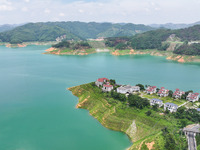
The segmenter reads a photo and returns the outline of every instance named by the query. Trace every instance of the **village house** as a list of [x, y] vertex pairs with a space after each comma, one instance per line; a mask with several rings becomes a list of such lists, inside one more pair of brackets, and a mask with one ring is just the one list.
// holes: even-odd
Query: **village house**
[[181, 96], [186, 93], [183, 91], [178, 90], [180, 89], [175, 89], [177, 90], [173, 93], [173, 97], [176, 99], [181, 99]]
[[158, 99], [151, 99], [150, 102], [151, 107], [153, 105], [158, 104], [159, 108], [160, 107], [163, 105], [163, 101]]
[[111, 84], [108, 82], [105, 84], [103, 84], [103, 89], [102, 87], [103, 92], [109, 92], [113, 89], [113, 85], [109, 85]]
[[125, 85], [117, 88], [117, 93], [125, 94], [129, 94], [135, 92], [140, 92], [140, 87], [139, 86], [135, 86]]
[[165, 112], [167, 108], [171, 113], [173, 112], [176, 112], [178, 108], [178, 106], [176, 104], [172, 103], [166, 103], [165, 102], [164, 107]]
[[160, 87], [162, 88], [158, 91], [157, 95], [158, 93], [158, 96], [163, 97], [165, 97], [169, 95], [169, 90], [164, 88], [165, 87]]
[[108, 81], [110, 80], [106, 78], [100, 78], [98, 79], [97, 79], [95, 83], [97, 87], [98, 86], [99, 87], [100, 86], [104, 86], [102, 85]]
[[151, 94], [156, 93], [156, 86], [148, 86], [146, 90], [144, 91], [148, 94]]
[[199, 100], [199, 93], [191, 93], [193, 92], [189, 93], [186, 99], [191, 102], [194, 102]]

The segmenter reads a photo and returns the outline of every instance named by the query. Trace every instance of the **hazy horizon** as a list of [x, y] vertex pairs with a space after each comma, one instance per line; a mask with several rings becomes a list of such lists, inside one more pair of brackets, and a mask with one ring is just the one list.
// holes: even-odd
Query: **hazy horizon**
[[30, 22], [41, 22], [68, 21], [95, 22], [127, 23], [142, 24], [150, 25], [148, 24], [167, 24], [165, 23], [183, 24], [181, 23], [187, 24], [194, 23], [199, 21], [200, 8], [200, 1], [196, 0], [170, 0], [166, 1], [160, 0], [125, 0], [121, 1], [117, 0], [81, 0], [83, 1], [75, 0], [76, 1], [68, 0], [58, 0], [56, 1], [50, 0], [0, 0], [0, 13], [1, 25], [6, 24], [22, 24]]

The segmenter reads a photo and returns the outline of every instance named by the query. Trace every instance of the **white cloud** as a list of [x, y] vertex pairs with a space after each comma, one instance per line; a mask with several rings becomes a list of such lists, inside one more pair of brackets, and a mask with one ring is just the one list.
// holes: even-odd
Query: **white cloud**
[[52, 12], [48, 9], [46, 9], [45, 8], [44, 13], [48, 14]]
[[6, 5], [0, 5], [0, 11], [10, 11], [14, 9], [12, 6]]
[[[160, 0], [119, 0], [95, 1], [87, 1], [83, 0], [78, 1], [64, 2], [52, 0], [16, 0], [18, 1], [10, 0], [0, 0], [0, 10], [8, 13], [3, 14], [5, 19], [1, 19], [1, 23], [17, 23], [26, 22], [49, 21], [53, 21], [58, 20], [65, 16], [66, 21], [76, 21], [74, 20], [90, 22], [88, 21], [105, 22], [125, 22], [140, 23], [149, 24], [154, 23], [179, 22], [184, 22], [188, 23], [192, 22], [199, 21], [200, 7], [200, 0], [166, 0], [168, 1]], [[7, 11], [11, 9], [13, 11]], [[21, 9], [23, 11], [17, 11]], [[22, 12], [26, 10], [26, 13]], [[46, 15], [50, 13], [52, 15]]]
[[60, 16], [62, 17], [66, 15], [63, 13], [59, 13], [59, 17]]
[[27, 12], [28, 10], [28, 8], [27, 7], [23, 7], [21, 10], [24, 12]]
[[11, 2], [7, 0], [0, 0], [0, 11], [10, 11], [14, 9], [14, 7], [13, 7]]

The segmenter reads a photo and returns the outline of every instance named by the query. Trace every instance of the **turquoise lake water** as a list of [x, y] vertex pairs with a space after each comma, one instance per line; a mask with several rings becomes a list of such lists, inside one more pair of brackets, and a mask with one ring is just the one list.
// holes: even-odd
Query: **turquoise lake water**
[[74, 108], [78, 101], [77, 97], [73, 96], [66, 88], [90, 82], [95, 80], [100, 77], [104, 77], [116, 79], [121, 84], [129, 84], [134, 85], [138, 83], [154, 85], [159, 87], [163, 86], [173, 90], [177, 88], [184, 90], [192, 89], [196, 92], [200, 92], [200, 64], [182, 64], [167, 60], [163, 57], [149, 56], [113, 56], [107, 53], [101, 53], [84, 56], [68, 56], [46, 55], [41, 54], [50, 46], [29, 46], [25, 48], [7, 48], [0, 45], [0, 150], [95, 150], [121, 150], [125, 149], [131, 145], [131, 143], [126, 135], [122, 133], [106, 129], [96, 120], [90, 116], [87, 110], [78, 109]]

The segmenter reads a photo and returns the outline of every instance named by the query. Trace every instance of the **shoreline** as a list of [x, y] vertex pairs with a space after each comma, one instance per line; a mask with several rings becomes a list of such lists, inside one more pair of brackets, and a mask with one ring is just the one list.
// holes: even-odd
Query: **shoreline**
[[193, 63], [197, 62], [200, 62], [200, 57], [198, 56], [181, 55], [175, 54], [171, 52], [167, 51], [150, 50], [135, 50], [131, 49], [133, 50], [125, 50], [125, 52], [117, 50], [114, 50], [111, 54], [115, 56], [130, 55], [144, 55], [159, 56], [166, 57], [166, 60], [172, 60], [180, 63], [195, 62]]
[[[127, 135], [132, 144], [125, 150], [142, 150], [142, 148], [146, 146], [149, 150], [159, 147], [157, 139], [162, 139], [161, 134], [161, 129], [165, 127], [165, 125], [161, 123], [157, 123], [157, 121], [142, 115], [138, 110], [127, 108], [124, 110], [125, 105], [123, 103], [119, 102], [115, 104], [113, 104], [97, 93], [93, 92], [98, 89], [96, 87], [94, 90], [90, 83], [89, 84], [85, 84], [73, 87], [67, 88], [67, 90], [71, 91], [73, 95], [77, 97], [78, 98], [78, 102], [76, 105], [76, 109], [84, 109], [88, 110], [90, 115], [94, 118], [98, 120], [101, 125], [108, 129], [115, 131], [121, 132]], [[156, 125], [153, 126], [148, 124], [151, 123]], [[142, 114], [148, 110], [143, 110]], [[119, 112], [122, 111], [123, 109], [123, 112]], [[166, 124], [168, 124], [167, 121]], [[160, 116], [163, 117], [165, 116]]]
[[[182, 125], [180, 123], [180, 118], [178, 118], [173, 115], [169, 115], [169, 113], [165, 112], [165, 108], [160, 107], [156, 110], [152, 107], [146, 107], [140, 108], [135, 105], [135, 107], [130, 106], [130, 101], [129, 97], [124, 101], [117, 99], [109, 92], [102, 92], [102, 89], [97, 86], [94, 81], [86, 84], [75, 86], [66, 89], [72, 92], [72, 94], [78, 98], [78, 103], [76, 104], [76, 108], [84, 109], [88, 110], [90, 115], [99, 121], [100, 124], [106, 128], [116, 131], [121, 132], [127, 135], [132, 144], [127, 150], [141, 150], [145, 149], [149, 150], [156, 149], [154, 150], [162, 149], [166, 146], [167, 140], [165, 136], [165, 130], [171, 131], [168, 134], [172, 133], [174, 129], [182, 129]], [[187, 100], [179, 99], [176, 103], [174, 98], [169, 99], [163, 97], [163, 103], [167, 104], [173, 100], [173, 104], [175, 104], [180, 107], [188, 105], [184, 102]], [[175, 141], [182, 137], [182, 146], [185, 147], [187, 142], [185, 137], [179, 136], [177, 131], [176, 136], [172, 137]], [[149, 97], [149, 95], [144, 96], [142, 92], [142, 94], [138, 94], [138, 96], [147, 100], [158, 98], [154, 94]], [[197, 101], [195, 108], [192, 108], [189, 104], [186, 108], [197, 109], [199, 104]], [[188, 119], [186, 125], [191, 124], [196, 122]], [[149, 116], [148, 114], [149, 110], [151, 112]], [[172, 111], [169, 112], [173, 113]]]
[[[110, 130], [116, 131], [119, 132], [123, 132], [121, 133], [126, 134], [131, 142], [131, 146], [125, 149], [127, 150], [131, 150], [131, 148], [133, 144], [135, 141], [134, 141], [132, 136], [130, 136], [132, 135], [128, 133], [123, 131], [117, 130], [114, 129], [110, 127], [105, 125], [103, 121], [102, 123], [99, 119], [98, 121], [98, 118], [93, 115], [95, 113], [90, 113], [90, 110], [86, 108], [83, 108], [84, 103], [86, 103], [88, 99], [89, 98], [91, 97], [89, 96], [84, 99], [85, 100], [81, 100], [81, 98], [76, 95], [72, 90], [75, 88], [79, 87], [81, 86], [76, 86], [68, 88], [65, 90], [69, 90], [72, 94], [78, 98], [78, 102], [75, 107], [77, 109], [87, 109], [85, 110], [89, 111], [89, 115], [92, 116], [95, 120], [96, 118], [98, 122], [104, 127]], [[130, 126], [131, 128], [131, 125], [135, 123], [135, 121], [133, 121], [133, 122]]]
[[[134, 55], [146, 55], [157, 56], [166, 57], [166, 60], [170, 60], [175, 61], [179, 63], [187, 63], [191, 62], [198, 63], [200, 62], [200, 56], [195, 56], [181, 55], [175, 54], [170, 51], [166, 51], [150, 50], [132, 50], [134, 49], [128, 50], [114, 50], [107, 48], [103, 49], [99, 49], [93, 50], [89, 52], [85, 52], [88, 50], [69, 50], [66, 53], [65, 50], [55, 48], [51, 47], [52, 48], [47, 49], [45, 53], [42, 54], [47, 54], [64, 55], [87, 55], [95, 53], [104, 52], [109, 52], [111, 55], [116, 56]], [[63, 52], [61, 51], [65, 51]]]

